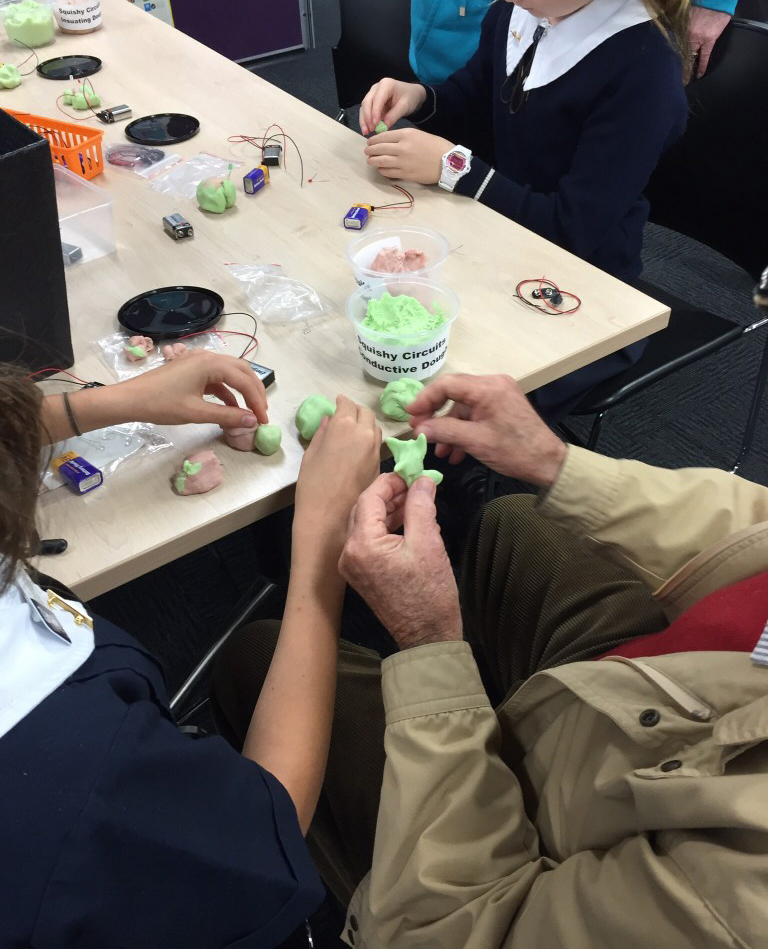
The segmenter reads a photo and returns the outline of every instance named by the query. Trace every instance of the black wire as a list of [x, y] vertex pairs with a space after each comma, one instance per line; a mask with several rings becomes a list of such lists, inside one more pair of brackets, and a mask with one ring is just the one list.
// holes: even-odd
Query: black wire
[[304, 167], [302, 155], [296, 143], [293, 138], [285, 133], [281, 132], [275, 135], [272, 135], [268, 138], [264, 140], [264, 146], [266, 146], [267, 142], [273, 141], [277, 141], [278, 145], [281, 137], [291, 142], [296, 151], [300, 161], [300, 187], [303, 188], [304, 178]]
[[[28, 46], [28, 45], [17, 39], [16, 42], [28, 49], [31, 55], [29, 56], [16, 67], [21, 76], [27, 76], [35, 72], [40, 61], [35, 49]], [[35, 56], [35, 65], [31, 70], [21, 73], [20, 67], [26, 64], [32, 56]]]
[[242, 315], [248, 317], [253, 321], [254, 327], [254, 332], [250, 339], [246, 344], [239, 358], [244, 358], [250, 346], [254, 343], [258, 342], [257, 338], [258, 326], [256, 318], [251, 313], [243, 311], [234, 311], [221, 314], [221, 318], [228, 316]]

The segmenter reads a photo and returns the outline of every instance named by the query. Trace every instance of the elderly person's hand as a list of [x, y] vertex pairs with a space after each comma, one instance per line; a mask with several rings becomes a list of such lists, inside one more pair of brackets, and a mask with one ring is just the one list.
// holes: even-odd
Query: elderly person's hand
[[695, 74], [695, 78], [700, 78], [705, 74], [713, 47], [730, 21], [731, 15], [725, 12], [692, 5], [689, 30], [689, 53], [691, 60], [686, 76], [686, 82]]
[[[435, 442], [438, 457], [449, 457], [450, 462], [456, 464], [469, 454], [498, 473], [517, 478], [545, 488], [551, 486], [558, 474], [566, 454], [566, 446], [539, 417], [516, 382], [507, 375], [480, 376], [447, 374], [426, 387], [406, 409], [411, 416], [411, 424], [416, 434], [424, 433], [430, 442]], [[440, 417], [435, 415], [449, 399], [455, 402], [447, 415]]]
[[[365, 599], [401, 649], [463, 638], [457, 587], [436, 520], [434, 482], [425, 477], [419, 478], [408, 490], [400, 476], [390, 473], [378, 477], [360, 497], [350, 517], [349, 533], [339, 563], [340, 572], [350, 585]], [[405, 527], [402, 535], [394, 533], [401, 525]]]

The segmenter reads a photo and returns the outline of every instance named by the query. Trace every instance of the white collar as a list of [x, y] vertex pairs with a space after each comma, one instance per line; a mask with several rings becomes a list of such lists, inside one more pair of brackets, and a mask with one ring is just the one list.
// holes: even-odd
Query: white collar
[[[39, 604], [45, 612], [48, 600], [45, 593], [20, 571], [8, 590], [0, 596], [0, 739], [54, 691], [87, 660], [94, 648], [93, 630], [86, 625], [78, 625], [73, 615], [60, 607], [51, 606], [52, 622], [57, 622], [72, 642], [67, 642], [46, 625], [34, 604]], [[80, 603], [62, 600], [84, 615], [88, 615]]]
[[630, 27], [653, 19], [642, 0], [592, 0], [586, 6], [553, 26], [549, 26], [546, 19], [540, 20], [519, 6], [515, 6], [511, 15], [507, 44], [506, 73], [510, 76], [531, 44], [537, 26], [542, 25], [547, 29], [535, 52], [532, 67], [523, 87], [526, 91], [546, 85], [565, 74], [588, 54], [613, 35]]

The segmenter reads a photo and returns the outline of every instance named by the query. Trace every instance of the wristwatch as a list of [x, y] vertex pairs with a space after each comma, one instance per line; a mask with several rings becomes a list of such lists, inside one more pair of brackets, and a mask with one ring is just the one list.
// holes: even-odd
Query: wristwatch
[[462, 146], [457, 145], [441, 157], [442, 166], [441, 175], [438, 183], [440, 187], [452, 193], [458, 181], [470, 171], [472, 154], [470, 150]]

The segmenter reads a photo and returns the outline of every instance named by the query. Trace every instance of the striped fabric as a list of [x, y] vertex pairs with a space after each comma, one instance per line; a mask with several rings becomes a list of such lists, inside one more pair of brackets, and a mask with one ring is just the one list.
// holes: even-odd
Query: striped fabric
[[756, 646], [751, 655], [752, 661], [757, 664], [768, 666], [768, 621], [765, 626]]

